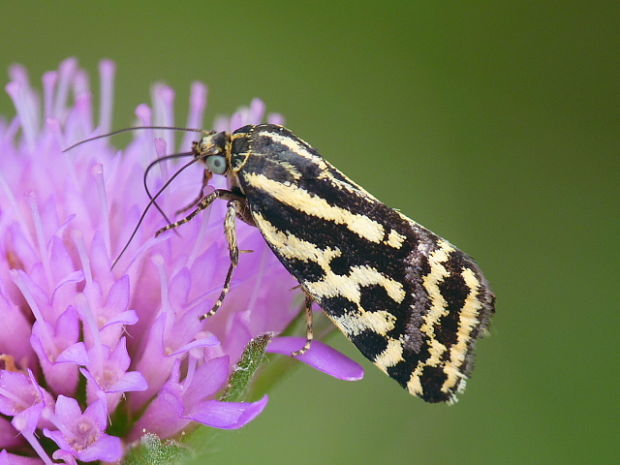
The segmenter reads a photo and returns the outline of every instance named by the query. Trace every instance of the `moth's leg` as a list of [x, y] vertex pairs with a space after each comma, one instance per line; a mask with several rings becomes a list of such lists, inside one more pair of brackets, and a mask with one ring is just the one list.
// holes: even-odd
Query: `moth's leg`
[[203, 198], [199, 203], [197, 208], [184, 218], [176, 222], [170, 224], [158, 230], [155, 234], [156, 237], [164, 232], [178, 227], [189, 222], [203, 210], [209, 207], [216, 199], [220, 198], [228, 200], [236, 200], [243, 199], [243, 197], [233, 192], [222, 189], [218, 189]]
[[170, 224], [158, 230], [155, 234], [155, 236], [158, 236], [164, 232], [178, 227], [191, 221], [201, 211], [209, 207], [215, 200], [221, 196], [220, 190], [216, 190], [205, 197], [200, 201], [197, 208], [184, 218], [180, 220]]
[[290, 355], [294, 357], [302, 355], [308, 351], [311, 347], [313, 339], [313, 317], [312, 304], [313, 300], [310, 296], [306, 296], [304, 305], [306, 313], [306, 322], [307, 326], [306, 331], [306, 341], [304, 345], [301, 349], [295, 351]]
[[228, 208], [224, 224], [225, 232], [229, 248], [230, 262], [229, 268], [220, 294], [217, 300], [211, 309], [199, 318], [203, 320], [214, 315], [221, 306], [230, 289], [231, 281], [233, 273], [238, 264], [239, 256], [239, 251], [237, 242], [236, 227], [236, 219], [238, 210], [241, 208], [241, 200], [230, 200], [228, 203]]
[[211, 172], [205, 169], [203, 172], [203, 178], [201, 187], [198, 196], [190, 203], [184, 207], [176, 211], [175, 214], [180, 214], [185, 212], [199, 204], [204, 197], [205, 197], [204, 193], [205, 189], [208, 185], [208, 183], [213, 176]]

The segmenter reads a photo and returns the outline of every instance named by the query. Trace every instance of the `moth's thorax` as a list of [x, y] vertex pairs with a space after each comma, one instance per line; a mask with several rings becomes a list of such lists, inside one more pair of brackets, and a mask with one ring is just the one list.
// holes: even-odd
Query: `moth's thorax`
[[230, 166], [234, 174], [240, 171], [252, 153], [253, 140], [255, 136], [257, 125], [247, 125], [236, 130], [231, 134], [230, 157]]
[[273, 147], [274, 139], [280, 136], [289, 137], [293, 134], [281, 125], [267, 123], [256, 125], [247, 125], [238, 129], [232, 133], [231, 156], [231, 165], [233, 173], [238, 173], [243, 170], [250, 158], [256, 156], [269, 157], [267, 158], [277, 157], [277, 152], [282, 148]]

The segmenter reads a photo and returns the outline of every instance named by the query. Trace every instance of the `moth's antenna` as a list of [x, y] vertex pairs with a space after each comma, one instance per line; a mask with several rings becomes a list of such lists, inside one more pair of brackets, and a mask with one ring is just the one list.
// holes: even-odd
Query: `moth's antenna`
[[171, 159], [180, 158], [193, 155], [193, 152], [186, 152], [182, 153], [172, 154], [156, 158], [149, 164], [146, 169], [143, 176], [143, 182], [144, 188], [149, 198], [149, 200], [153, 201], [153, 204], [163, 217], [169, 225], [171, 222], [165, 213], [154, 199], [147, 184], [147, 178], [149, 173], [151, 169], [161, 162], [167, 160]]
[[127, 132], [138, 130], [146, 130], [150, 129], [161, 130], [169, 130], [191, 132], [203, 132], [202, 130], [193, 128], [189, 128], [166, 126], [139, 126], [135, 127], [125, 128], [99, 135], [84, 139], [64, 149], [62, 152], [67, 152], [85, 143], [108, 137]]
[[175, 172], [166, 182], [155, 194], [149, 202], [143, 211], [138, 221], [125, 245], [119, 254], [113, 262], [111, 268], [115, 266], [128, 247], [135, 236], [149, 209], [155, 202], [159, 196], [170, 184], [180, 173], [190, 166], [198, 161], [198, 159], [193, 159], [184, 165]]

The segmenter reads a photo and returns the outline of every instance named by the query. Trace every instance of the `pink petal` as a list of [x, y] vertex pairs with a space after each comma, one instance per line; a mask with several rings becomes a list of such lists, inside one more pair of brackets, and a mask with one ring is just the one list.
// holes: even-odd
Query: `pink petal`
[[58, 341], [69, 341], [73, 342], [78, 340], [80, 329], [80, 318], [78, 312], [74, 306], [70, 307], [60, 315], [56, 322], [54, 330]]
[[47, 382], [52, 390], [57, 393], [68, 395], [73, 395], [78, 383], [78, 374], [77, 367], [71, 363], [50, 363], [43, 360], [42, 363]]
[[11, 422], [12, 425], [25, 436], [34, 432], [36, 428], [44, 408], [43, 403], [38, 403], [26, 409], [14, 416]]
[[285, 121], [284, 116], [278, 113], [269, 113], [267, 117], [267, 121], [272, 124], [283, 125], [285, 124]]
[[107, 408], [105, 400], [101, 399], [94, 402], [86, 408], [83, 415], [89, 417], [98, 427], [102, 431], [106, 430], [108, 415]]
[[8, 301], [0, 292], [0, 315], [2, 315], [3, 327], [4, 329], [0, 338], [0, 353], [11, 354], [18, 360], [23, 360], [29, 366], [33, 365], [32, 361], [35, 359], [35, 354], [30, 344], [24, 344], [23, 341], [27, 339], [31, 333], [31, 325], [17, 305]]
[[148, 388], [148, 384], [146, 380], [142, 374], [136, 371], [125, 373], [116, 383], [107, 390], [107, 392], [119, 392], [142, 391], [146, 390]]
[[257, 417], [264, 409], [268, 402], [268, 397], [266, 394], [261, 400], [253, 403], [223, 402], [215, 400], [210, 400], [203, 402], [198, 405], [188, 413], [187, 417], [211, 427], [223, 429], [237, 429], [243, 427]]
[[55, 409], [55, 413], [61, 423], [66, 424], [74, 424], [72, 423], [83, 414], [78, 403], [74, 398], [67, 397], [63, 395], [59, 395], [56, 401]]
[[67, 450], [72, 449], [62, 433], [57, 430], [50, 430], [46, 428], [43, 430], [43, 434], [47, 437], [53, 440], [61, 449], [65, 449]]
[[69, 452], [61, 449], [58, 449], [52, 454], [52, 458], [56, 460], [60, 460], [64, 462], [65, 464], [70, 465], [77, 465], [77, 462], [74, 456]]
[[105, 324], [100, 328], [103, 329], [115, 325], [119, 324], [124, 325], [132, 325], [138, 322], [139, 319], [136, 312], [133, 310], [127, 310], [129, 311], [122, 312], [107, 320]]
[[128, 276], [124, 275], [113, 284], [108, 294], [106, 301], [106, 307], [108, 307], [117, 310], [124, 311], [128, 308], [129, 302], [129, 295], [130, 285]]
[[115, 462], [119, 461], [123, 453], [122, 443], [120, 438], [103, 434], [98, 441], [91, 446], [77, 454], [77, 458], [82, 461], [89, 462], [97, 460], [100, 460], [104, 462]]
[[230, 369], [229, 357], [225, 356], [209, 360], [204, 363], [196, 370], [183, 395], [183, 401], [186, 409], [190, 410], [195, 405], [207, 397], [211, 396], [220, 390], [228, 380]]
[[74, 284], [82, 282], [84, 279], [84, 275], [82, 271], [78, 270], [79, 271], [74, 271], [65, 276], [61, 281], [57, 283], [52, 293], [51, 299], [55, 299], [56, 293], [60, 290], [65, 286], [69, 284]]
[[0, 452], [0, 465], [43, 465], [43, 463], [40, 459], [29, 457], [22, 456], [8, 453], [5, 449]]
[[131, 362], [131, 359], [127, 350], [126, 343], [126, 338], [122, 337], [114, 350], [110, 355], [109, 360], [114, 362], [117, 367], [123, 371], [127, 371]]
[[182, 346], [169, 355], [174, 356], [183, 354], [193, 349], [197, 348], [215, 346], [220, 344], [219, 339], [214, 335], [209, 335], [203, 338], [197, 339], [189, 343]]
[[143, 436], [145, 431], [154, 433], [163, 438], [172, 436], [185, 427], [190, 421], [182, 417], [183, 411], [183, 405], [179, 386], [170, 386], [161, 391], [154, 401], [149, 404], [145, 412], [135, 425], [129, 436], [130, 440], [135, 440]]
[[78, 342], [68, 347], [57, 356], [56, 361], [58, 363], [67, 362], [71, 362], [80, 365], [87, 365], [89, 361], [87, 351], [85, 346], [83, 342]]
[[11, 416], [20, 413], [27, 405], [31, 406], [49, 401], [52, 402], [50, 396], [37, 385], [31, 372], [29, 371], [30, 378], [25, 374], [21, 372], [12, 372], [5, 370], [0, 370], [0, 389], [4, 392], [0, 397], [0, 413]]
[[[294, 358], [318, 370], [336, 378], [347, 381], [356, 381], [362, 379], [364, 375], [364, 368], [356, 362], [329, 346], [319, 341], [313, 341], [311, 348], [307, 352]], [[305, 339], [297, 337], [277, 337], [271, 341], [266, 351], [270, 353], [276, 353], [290, 356], [293, 352], [302, 348], [305, 343]]]

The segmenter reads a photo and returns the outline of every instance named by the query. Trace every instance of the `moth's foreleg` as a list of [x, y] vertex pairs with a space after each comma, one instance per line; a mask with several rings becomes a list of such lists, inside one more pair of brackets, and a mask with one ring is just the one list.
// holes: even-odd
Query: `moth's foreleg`
[[179, 214], [184, 213], [194, 207], [198, 205], [205, 196], [205, 189], [208, 185], [209, 182], [213, 175], [211, 172], [205, 169], [203, 171], [203, 175], [202, 184], [198, 196], [190, 203], [184, 207], [176, 211], [175, 214]]
[[197, 208], [184, 218], [176, 222], [170, 224], [158, 230], [154, 236], [158, 236], [164, 232], [178, 227], [189, 222], [193, 219], [203, 210], [209, 207], [216, 199], [220, 198], [228, 200], [235, 200], [243, 197], [230, 191], [222, 189], [218, 189], [203, 198], [199, 203]]
[[294, 357], [302, 355], [308, 351], [311, 347], [313, 339], [313, 317], [312, 304], [313, 300], [310, 296], [306, 296], [304, 305], [305, 307], [307, 328], [306, 326], [306, 341], [304, 345], [301, 349], [295, 351], [290, 355]]
[[230, 264], [221, 293], [217, 300], [211, 309], [200, 317], [201, 320], [214, 315], [221, 306], [230, 289], [231, 281], [234, 270], [238, 264], [239, 254], [236, 231], [236, 221], [237, 213], [241, 207], [239, 200], [230, 200], [228, 203], [228, 208], [224, 224], [226, 237], [228, 243], [230, 259]]

